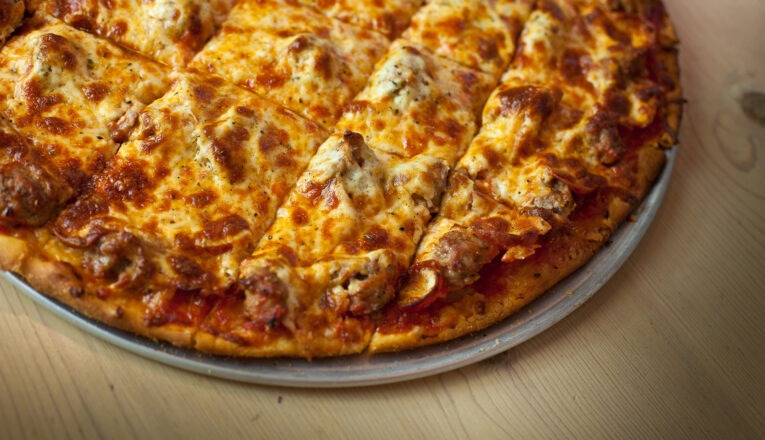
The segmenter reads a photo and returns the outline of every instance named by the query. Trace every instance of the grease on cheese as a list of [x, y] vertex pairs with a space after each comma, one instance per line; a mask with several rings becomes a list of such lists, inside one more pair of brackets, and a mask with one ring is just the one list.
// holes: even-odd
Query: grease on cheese
[[338, 130], [350, 130], [364, 135], [366, 143], [376, 150], [405, 157], [426, 154], [444, 158], [451, 164], [460, 156], [477, 129], [477, 114], [493, 85], [492, 79], [486, 74], [462, 66], [455, 62], [433, 56], [424, 49], [399, 39], [393, 45], [386, 56], [379, 62], [366, 87], [352, 102], [337, 125]]
[[76, 27], [112, 40], [157, 60], [173, 66], [185, 66], [213, 34], [217, 25], [221, 23], [235, 2], [234, 0], [154, 0], [150, 1], [136, 0], [111, 0], [107, 1], [85, 0], [49, 0], [43, 7], [46, 12]]
[[350, 23], [365, 29], [371, 29], [381, 33], [392, 39], [396, 37], [408, 27], [412, 15], [423, 5], [424, 0], [407, 0], [391, 1], [369, 0], [295, 0], [297, 3], [314, 8], [327, 16]]
[[56, 21], [50, 21], [10, 41], [0, 52], [0, 113], [18, 133], [31, 139], [35, 150], [49, 162], [52, 169], [56, 169], [71, 188], [78, 191], [92, 174], [97, 173], [115, 153], [119, 143], [127, 137], [135, 123], [138, 112], [164, 92], [169, 85], [165, 68], [144, 58], [128, 52], [110, 43]]
[[488, 73], [497, 78], [504, 72], [515, 50], [515, 40], [531, 10], [532, 2], [527, 0], [503, 0], [499, 1], [483, 0], [434, 0], [427, 4], [415, 14], [409, 27], [402, 37], [407, 40], [428, 48], [434, 53]]
[[191, 67], [221, 76], [267, 97], [327, 127], [334, 125], [343, 108], [364, 86], [374, 64], [385, 52], [389, 43], [382, 35], [326, 17], [306, 7], [290, 5], [273, 0], [240, 2], [231, 12], [221, 30], [194, 59]]
[[129, 288], [140, 291], [146, 280], [150, 279], [149, 285], [187, 290], [200, 289], [204, 293], [222, 292], [236, 281], [239, 262], [252, 251], [256, 242], [272, 222], [277, 208], [326, 134], [320, 127], [243, 89], [225, 83], [220, 79], [179, 73], [172, 88], [139, 115], [140, 125], [103, 172], [96, 177], [94, 189], [61, 214], [55, 226], [65, 242], [86, 248], [87, 259], [83, 264], [93, 276], [103, 278], [114, 287]]

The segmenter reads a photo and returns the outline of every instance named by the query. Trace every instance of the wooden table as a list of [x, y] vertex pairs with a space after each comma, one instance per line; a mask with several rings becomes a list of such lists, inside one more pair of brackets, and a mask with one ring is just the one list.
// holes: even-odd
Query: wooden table
[[664, 202], [651, 228], [627, 263], [595, 297], [561, 323], [523, 345], [474, 366], [422, 380], [370, 388], [337, 390], [308, 390], [256, 386], [213, 379], [159, 364], [100, 341], [50, 314], [3, 281], [0, 294], [0, 438], [162, 438], [237, 438], [627, 438], [765, 438], [765, 120], [764, 94], [759, 101], [760, 123], [746, 116], [740, 106], [741, 97], [757, 90], [765, 93], [765, 0], [666, 0], [682, 40], [681, 57], [687, 106], [676, 167]]

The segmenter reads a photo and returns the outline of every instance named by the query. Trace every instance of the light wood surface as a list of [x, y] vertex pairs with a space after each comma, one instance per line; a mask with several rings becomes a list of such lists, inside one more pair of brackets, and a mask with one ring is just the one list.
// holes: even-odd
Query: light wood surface
[[[740, 107], [741, 96], [765, 90], [765, 0], [666, 0], [681, 39], [681, 59], [687, 104], [676, 166], [666, 198], [650, 230], [626, 264], [593, 299], [552, 329], [507, 353], [451, 373], [400, 384], [345, 390], [308, 390], [249, 385], [200, 376], [150, 361], [96, 339], [50, 314], [4, 282], [0, 283], [0, 438], [441, 438], [765, 438], [765, 121], [748, 118]], [[763, 118], [765, 103], [754, 100]]]

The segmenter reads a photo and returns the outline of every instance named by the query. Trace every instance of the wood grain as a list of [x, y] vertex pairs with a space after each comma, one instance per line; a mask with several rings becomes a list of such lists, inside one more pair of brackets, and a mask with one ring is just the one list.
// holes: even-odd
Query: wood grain
[[455, 372], [401, 384], [346, 390], [301, 390], [249, 385], [214, 379], [178, 370], [144, 359], [87, 335], [42, 309], [6, 283], [0, 281], [0, 438], [365, 438], [765, 438], [765, 162], [765, 126], [741, 106], [744, 94], [765, 91], [765, 0], [666, 0], [682, 41], [681, 56], [685, 94], [688, 100], [677, 161], [667, 196], [649, 232], [624, 267], [591, 301], [552, 329], [509, 352]]

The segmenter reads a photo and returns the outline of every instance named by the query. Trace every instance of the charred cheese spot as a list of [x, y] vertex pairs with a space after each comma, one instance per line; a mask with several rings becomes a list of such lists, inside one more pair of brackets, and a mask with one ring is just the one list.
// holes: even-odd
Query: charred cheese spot
[[278, 147], [283, 147], [287, 145], [289, 141], [289, 135], [285, 130], [277, 128], [272, 125], [267, 125], [260, 138], [258, 143], [261, 151], [267, 152]]
[[37, 80], [34, 77], [21, 84], [21, 96], [27, 104], [32, 114], [39, 114], [51, 107], [62, 102], [63, 102], [63, 96], [57, 93], [51, 94], [43, 94], [41, 87]]
[[[86, 225], [89, 220], [94, 217], [108, 212], [108, 206], [103, 200], [91, 199], [79, 199], [76, 203], [64, 210], [58, 218], [53, 226], [54, 231], [61, 237], [70, 237], [74, 236], [76, 231]], [[78, 240], [69, 240], [68, 242], [75, 242]]]
[[109, 86], [103, 83], [97, 82], [95, 83], [87, 84], [82, 87], [85, 97], [90, 101], [97, 103], [103, 100], [105, 96], [109, 93]]
[[250, 230], [248, 222], [238, 215], [233, 214], [216, 220], [207, 221], [203, 222], [202, 229], [202, 235], [209, 240], [217, 241], [227, 237], [230, 237], [244, 231]]
[[250, 134], [248, 130], [240, 126], [235, 126], [232, 130], [227, 132], [222, 136], [212, 139], [211, 149], [213, 157], [221, 166], [227, 174], [231, 183], [236, 183], [241, 181], [244, 176], [244, 163], [247, 163], [242, 156], [244, 153], [242, 150], [243, 143], [250, 138]]
[[523, 111], [527, 111], [542, 119], [549, 117], [560, 98], [560, 92], [556, 89], [550, 89], [533, 86], [522, 86], [507, 89], [500, 92], [496, 97], [499, 99], [501, 115], [508, 117]]
[[43, 66], [47, 66], [51, 68], [59, 66], [65, 70], [73, 71], [79, 66], [78, 57], [80, 50], [74, 43], [63, 36], [51, 33], [46, 33], [41, 36], [38, 44], [35, 49], [34, 55], [35, 61]]
[[303, 225], [307, 224], [309, 220], [309, 216], [306, 210], [300, 208], [296, 208], [292, 214], [291, 213], [293, 222], [297, 225]]
[[201, 192], [195, 193], [187, 196], [187, 200], [189, 204], [196, 208], [203, 208], [209, 205], [217, 199], [218, 195], [214, 191], [206, 190]]
[[148, 168], [146, 162], [135, 160], [118, 161], [117, 164], [107, 171], [105, 175], [99, 177], [100, 185], [106, 198], [113, 201], [118, 202], [125, 200], [135, 203], [140, 206], [149, 203], [153, 198], [153, 190], [156, 186], [154, 180], [144, 171]]
[[171, 255], [168, 259], [171, 268], [176, 276], [173, 282], [177, 288], [188, 290], [200, 289], [206, 287], [211, 281], [211, 275], [205, 271], [205, 269], [192, 259], [186, 256], [179, 256]]

